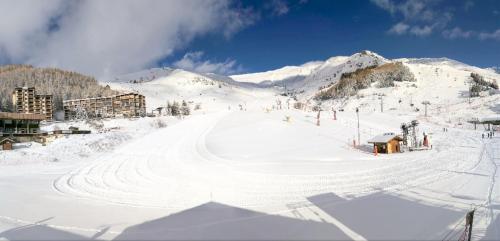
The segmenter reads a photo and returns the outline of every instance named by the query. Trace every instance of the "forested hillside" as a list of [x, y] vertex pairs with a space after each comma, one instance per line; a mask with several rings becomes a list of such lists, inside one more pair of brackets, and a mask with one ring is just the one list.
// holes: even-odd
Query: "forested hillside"
[[52, 94], [54, 97], [54, 103], [56, 110], [62, 110], [62, 100], [80, 98], [111, 95], [118, 93], [107, 86], [100, 86], [95, 78], [74, 72], [61, 70], [54, 68], [38, 68], [28, 65], [7, 65], [5, 66], [0, 66], [0, 109], [3, 111], [12, 111], [11, 94], [15, 87], [31, 86], [35, 87], [38, 94]]
[[356, 70], [356, 71], [348, 73], [343, 73], [339, 81], [335, 82], [331, 85], [321, 87], [319, 93], [317, 93], [315, 97], [316, 99], [325, 100], [335, 98], [347, 97], [356, 94], [358, 90], [370, 87], [372, 83], [376, 83], [375, 87], [380, 88], [390, 87], [394, 86], [394, 82], [411, 81], [415, 81], [415, 77], [408, 68], [401, 63], [390, 63], [379, 66], [372, 66]]

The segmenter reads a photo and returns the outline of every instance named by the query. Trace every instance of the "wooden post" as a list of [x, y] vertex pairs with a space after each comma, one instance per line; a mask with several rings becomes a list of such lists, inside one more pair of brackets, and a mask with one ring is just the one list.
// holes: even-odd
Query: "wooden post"
[[356, 108], [357, 119], [357, 123], [358, 137], [358, 144], [360, 144], [360, 131], [359, 116], [359, 108]]
[[374, 143], [374, 155], [377, 156], [378, 154], [378, 148]]
[[317, 116], [317, 124], [316, 122], [317, 126], [320, 126], [320, 114], [321, 110], [319, 110]]

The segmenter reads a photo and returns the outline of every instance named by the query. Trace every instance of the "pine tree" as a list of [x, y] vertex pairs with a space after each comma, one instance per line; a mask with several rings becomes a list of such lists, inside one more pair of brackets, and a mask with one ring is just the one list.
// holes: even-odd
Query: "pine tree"
[[180, 107], [179, 103], [175, 101], [174, 101], [171, 107], [171, 112], [172, 116], [177, 116], [181, 114]]
[[181, 111], [182, 115], [190, 115], [190, 109], [187, 103], [185, 103], [187, 102], [183, 100], [182, 102]]

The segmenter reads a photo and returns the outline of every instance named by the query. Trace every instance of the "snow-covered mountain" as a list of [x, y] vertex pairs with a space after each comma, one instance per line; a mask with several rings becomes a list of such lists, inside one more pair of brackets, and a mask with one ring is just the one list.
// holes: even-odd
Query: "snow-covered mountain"
[[197, 73], [181, 69], [163, 68], [162, 69], [154, 68], [155, 69], [145, 70], [138, 72], [120, 76], [104, 82], [113, 89], [126, 92], [131, 91], [141, 93], [147, 97], [147, 106], [149, 110], [157, 108], [166, 105], [167, 101], [180, 101], [184, 100], [196, 103], [202, 103], [210, 108], [226, 108], [230, 105], [237, 105], [247, 103], [255, 100], [254, 96], [268, 95], [272, 95], [271, 91], [266, 91], [259, 88], [260, 92], [254, 92], [255, 84], [238, 82], [229, 77], [210, 73]]
[[107, 82], [115, 82], [124, 83], [128, 82], [133, 83], [139, 83], [146, 82], [159, 78], [166, 76], [167, 76], [172, 73], [175, 69], [173, 69], [168, 67], [164, 67], [162, 68], [153, 68], [140, 71], [117, 76], [106, 81]]
[[[132, 90], [145, 94], [148, 100], [148, 107], [153, 108], [164, 105], [167, 100], [187, 100], [208, 103], [216, 108], [253, 102], [258, 102], [261, 107], [274, 105], [277, 98], [290, 98], [285, 96], [279, 97], [284, 93], [294, 93], [298, 101], [321, 104], [325, 106], [336, 106], [340, 108], [352, 108], [359, 107], [371, 111], [379, 110], [379, 95], [384, 95], [385, 111], [418, 112], [424, 108], [421, 102], [431, 101], [430, 109], [435, 113], [448, 114], [444, 110], [453, 108], [464, 109], [452, 113], [457, 118], [471, 118], [475, 113], [494, 114], [500, 112], [495, 104], [499, 102], [498, 90], [491, 90], [480, 98], [473, 98], [470, 105], [468, 98], [470, 78], [471, 73], [477, 73], [489, 82], [500, 81], [500, 75], [491, 69], [483, 69], [446, 58], [403, 58], [390, 60], [370, 51], [363, 51], [349, 56], [336, 56], [323, 61], [310, 62], [299, 66], [289, 66], [264, 72], [226, 76], [209, 73], [197, 73], [180, 69], [164, 68], [155, 68], [125, 75], [106, 81], [112, 88], [120, 90]], [[384, 69], [384, 76], [372, 78], [373, 84], [356, 90], [355, 95], [348, 98], [319, 100], [315, 97], [322, 91], [338, 83], [344, 75], [366, 69], [379, 69]], [[382, 85], [378, 80], [392, 75], [387, 75], [387, 64], [391, 66], [400, 66], [412, 76], [403, 80], [390, 81], [390, 85]], [[473, 112], [467, 105], [475, 106]]]
[[378, 66], [390, 62], [390, 61], [379, 55], [370, 51], [362, 51], [362, 52], [354, 54], [348, 57], [343, 56], [337, 57], [332, 57], [319, 66], [309, 75], [305, 77], [303, 81], [297, 81], [288, 85], [289, 88], [297, 89], [303, 91], [307, 94], [312, 94], [322, 86], [330, 85], [339, 80], [343, 73], [348, 73], [353, 72], [358, 69], [365, 68], [371, 66]]
[[499, 74], [500, 74], [500, 67], [489, 67], [491, 68], [487, 68], [487, 69], [495, 72]]
[[241, 82], [257, 83], [268, 82], [282, 81], [282, 80], [291, 78], [299, 76], [306, 76], [310, 75], [313, 70], [325, 62], [319, 61], [312, 61], [314, 62], [309, 62], [299, 66], [286, 66], [282, 68], [274, 70], [267, 71], [265, 72], [244, 74], [234, 75], [229, 76], [235, 80]]

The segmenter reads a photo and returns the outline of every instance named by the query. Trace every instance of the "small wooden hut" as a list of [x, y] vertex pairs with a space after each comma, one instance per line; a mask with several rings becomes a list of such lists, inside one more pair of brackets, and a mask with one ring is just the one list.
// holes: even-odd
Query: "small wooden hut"
[[383, 133], [385, 134], [378, 135], [367, 141], [370, 143], [374, 145], [374, 151], [375, 149], [377, 153], [388, 153], [386, 154], [402, 152], [401, 151], [400, 143], [403, 139], [399, 136], [393, 133]]
[[12, 150], [13, 148], [13, 144], [16, 142], [12, 139], [7, 137], [0, 137], [0, 150]]

